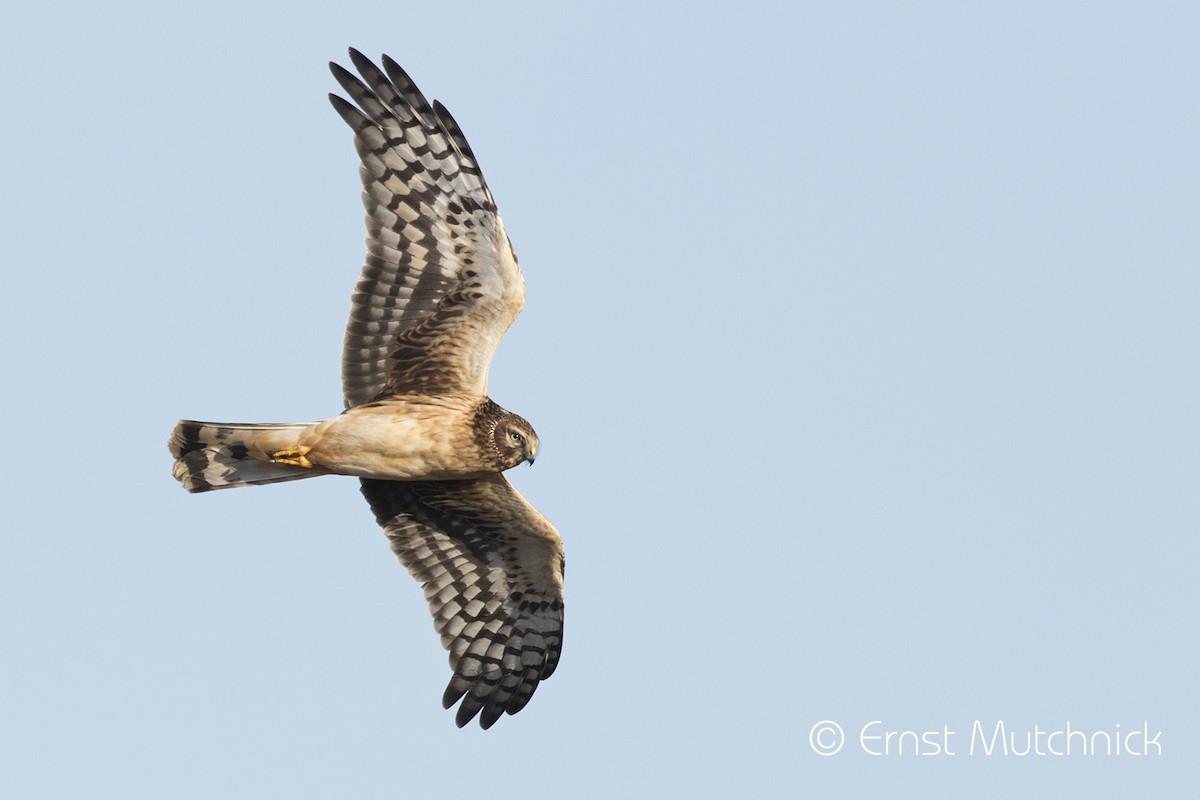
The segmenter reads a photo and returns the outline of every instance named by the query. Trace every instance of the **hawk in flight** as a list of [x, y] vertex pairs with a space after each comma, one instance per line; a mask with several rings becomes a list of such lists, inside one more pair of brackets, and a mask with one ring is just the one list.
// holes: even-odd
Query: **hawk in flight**
[[401, 562], [422, 585], [454, 674], [442, 699], [447, 709], [461, 700], [455, 721], [461, 728], [478, 715], [483, 728], [525, 707], [540, 681], [552, 675], [559, 659], [563, 627], [563, 546], [555, 527], [516, 491], [502, 472], [536, 457], [539, 439], [527, 420], [500, 407], [486, 395], [487, 370], [499, 341], [524, 306], [524, 284], [518, 263], [480, 168], [458, 124], [438, 101], [431, 106], [406, 73], [386, 55], [379, 67], [352, 48], [349, 55], [361, 78], [333, 63], [332, 73], [353, 103], [331, 94], [332, 106], [354, 131], [366, 212], [366, 259], [354, 293], [344, 342], [342, 376], [345, 410], [336, 417], [312, 423], [240, 424], [180, 421], [169, 442], [175, 477], [191, 492], [280, 482], [333, 473], [360, 477], [362, 491]]

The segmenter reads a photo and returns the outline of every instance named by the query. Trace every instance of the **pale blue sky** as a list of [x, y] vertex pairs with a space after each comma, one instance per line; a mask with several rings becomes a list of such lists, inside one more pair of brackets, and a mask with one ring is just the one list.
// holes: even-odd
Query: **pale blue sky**
[[[1200, 209], [1199, 13], [1193, 3], [908, 3], [652, 4], [336, 3], [317, 11], [267, 3], [117, 4], [10, 6], [0, 33], [4, 372], [3, 534], [0, 538], [0, 796], [28, 798], [228, 798], [629, 796], [1196, 797], [1198, 592]], [[492, 365], [491, 395], [536, 425], [543, 452], [512, 480], [561, 529], [567, 545], [567, 626], [562, 665], [520, 715], [459, 731], [438, 702], [449, 671], [416, 585], [393, 559], [352, 479], [332, 478], [190, 497], [171, 479], [165, 439], [178, 417], [256, 421], [320, 418], [338, 411], [341, 332], [363, 249], [352, 137], [324, 99], [348, 45], [393, 56], [462, 123], [494, 191], [527, 277], [528, 305]], [[1161, 731], [1162, 756], [969, 756], [973, 721], [1017, 730]], [[956, 756], [866, 755], [856, 735], [872, 719], [891, 731], [956, 730]], [[808, 733], [821, 720], [838, 721], [850, 741], [832, 758], [813, 753]]]

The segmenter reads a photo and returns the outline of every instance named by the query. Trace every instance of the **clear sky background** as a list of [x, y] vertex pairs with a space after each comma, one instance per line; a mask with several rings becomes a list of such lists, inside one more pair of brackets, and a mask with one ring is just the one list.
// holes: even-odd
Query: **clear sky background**
[[[1004, 3], [405, 3], [9, 4], [0, 27], [4, 416], [0, 553], [0, 796], [17, 798], [644, 797], [658, 796], [1198, 797], [1197, 564], [1200, 521], [1200, 157], [1199, 16], [1195, 3]], [[438, 701], [450, 673], [417, 586], [394, 560], [353, 480], [339, 477], [190, 497], [172, 480], [165, 440], [178, 417], [238, 421], [310, 420], [340, 411], [339, 347], [364, 235], [352, 135], [324, 99], [348, 45], [393, 56], [462, 123], [493, 188], [528, 281], [527, 306], [493, 362], [491, 396], [534, 423], [544, 444], [536, 468], [519, 467], [512, 480], [560, 529], [567, 545], [567, 627], [562, 665], [521, 714], [459, 731]], [[1024, 736], [1036, 729], [1160, 733], [1148, 756], [968, 754], [974, 722]], [[858, 735], [937, 731], [953, 753], [868, 755]], [[813, 752], [809, 732], [825, 719], [843, 727], [847, 744], [831, 758]]]

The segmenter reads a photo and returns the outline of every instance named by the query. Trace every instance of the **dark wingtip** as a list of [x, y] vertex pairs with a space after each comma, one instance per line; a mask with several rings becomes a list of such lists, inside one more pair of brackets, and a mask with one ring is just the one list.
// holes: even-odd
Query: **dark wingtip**
[[367, 77], [368, 73], [377, 71], [374, 62], [359, 51], [353, 48], [349, 48], [350, 57], [352, 62], [363, 76]]
[[336, 62], [330, 61], [329, 66], [330, 71], [340, 84], [345, 76], [349, 75], [353, 77], [346, 69]]
[[484, 708], [479, 717], [481, 729], [487, 730], [502, 716], [504, 712], [502, 708], [489, 706]]

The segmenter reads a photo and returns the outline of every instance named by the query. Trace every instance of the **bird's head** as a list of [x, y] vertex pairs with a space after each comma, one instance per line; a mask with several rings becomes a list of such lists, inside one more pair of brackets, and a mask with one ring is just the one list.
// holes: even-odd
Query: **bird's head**
[[504, 470], [525, 462], [532, 464], [538, 453], [538, 435], [530, 424], [515, 414], [506, 414], [504, 419], [496, 426], [496, 448], [500, 456], [500, 463], [504, 463]]
[[493, 434], [493, 443], [502, 469], [508, 469], [524, 462], [533, 464], [538, 450], [539, 441], [536, 433], [528, 422], [518, 415], [503, 411], [497, 421]]

